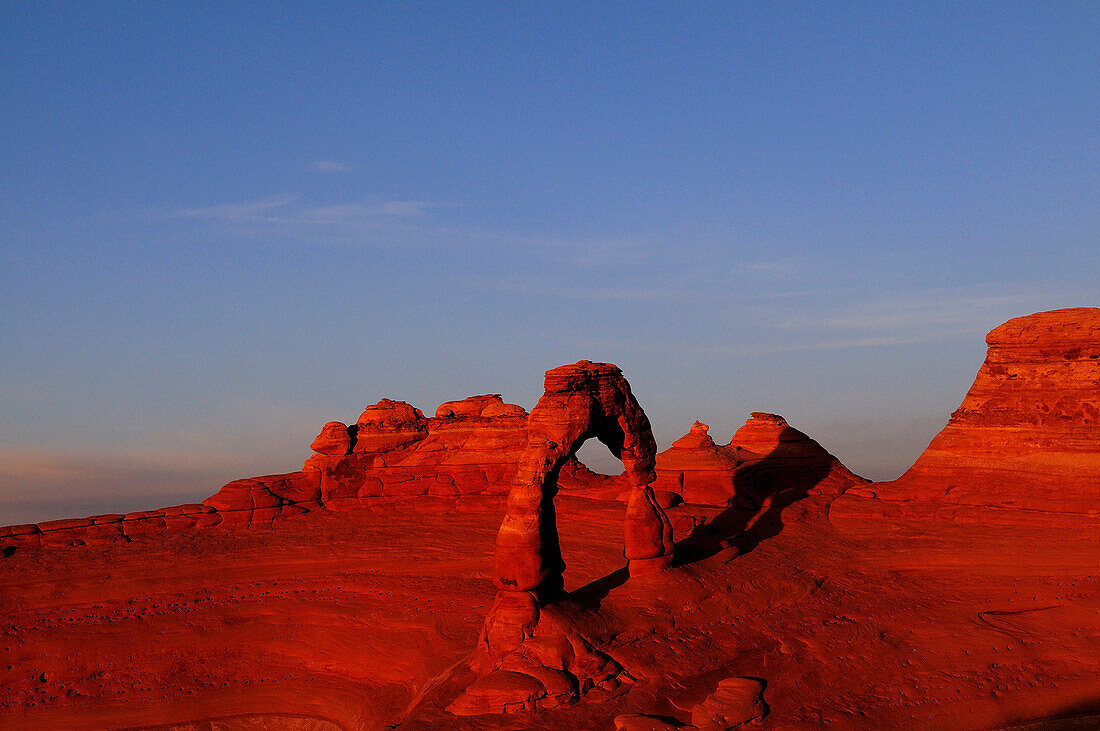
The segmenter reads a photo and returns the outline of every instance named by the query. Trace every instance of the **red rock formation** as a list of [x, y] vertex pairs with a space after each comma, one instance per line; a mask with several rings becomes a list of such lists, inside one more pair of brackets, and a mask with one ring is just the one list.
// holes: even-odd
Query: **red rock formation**
[[109, 514], [81, 518], [46, 521], [38, 524], [15, 525], [0, 528], [0, 547], [58, 547], [103, 544], [128, 540], [132, 537], [169, 531], [204, 528], [220, 524], [223, 518], [210, 505], [188, 504], [126, 514]]
[[551, 707], [571, 703], [592, 686], [613, 682], [621, 669], [574, 631], [569, 620], [547, 605], [563, 596], [563, 569], [554, 505], [558, 473], [584, 441], [595, 436], [623, 463], [632, 488], [624, 523], [624, 552], [631, 574], [656, 572], [672, 564], [672, 525], [655, 500], [650, 484], [655, 480], [654, 459], [657, 451], [648, 420], [618, 368], [610, 364], [582, 361], [546, 371], [544, 393], [528, 418], [526, 446], [509, 495], [507, 511], [496, 540], [494, 579], [499, 595], [489, 613], [471, 665], [480, 678], [449, 707], [456, 715]]
[[732, 445], [718, 446], [709, 435], [707, 425], [697, 420], [686, 435], [677, 440], [666, 450], [657, 455], [656, 462], [657, 479], [653, 486], [655, 490], [666, 491], [680, 495], [684, 502], [713, 505], [725, 505], [735, 492], [734, 473], [740, 462], [737, 448]]
[[851, 486], [866, 483], [865, 479], [854, 474], [819, 444], [802, 432], [790, 426], [782, 416], [754, 411], [745, 424], [734, 433], [731, 444], [737, 447], [740, 464], [735, 475], [737, 494], [756, 504], [768, 500], [782, 504], [798, 499], [808, 494], [838, 495]]
[[311, 444], [311, 449], [318, 454], [330, 456], [345, 456], [351, 452], [353, 441], [347, 426], [341, 422], [334, 421], [326, 423], [321, 432]]
[[737, 497], [747, 506], [770, 498], [789, 501], [808, 494], [839, 494], [846, 488], [867, 481], [852, 473], [815, 441], [788, 424], [781, 416], [754, 411], [749, 420], [733, 435], [729, 445], [716, 445], [709, 435], [707, 425], [697, 421], [688, 433], [656, 457], [657, 480], [654, 484], [655, 490], [677, 493], [685, 503], [726, 506]]
[[[362, 423], [350, 426], [328, 421], [310, 447], [317, 453], [305, 462], [302, 471], [233, 480], [199, 506], [178, 506], [124, 516], [102, 516], [0, 528], [0, 541], [8, 545], [60, 546], [118, 541], [138, 532], [202, 528], [220, 524], [240, 526], [268, 525], [274, 520], [320, 509], [337, 511], [358, 508], [379, 497], [507, 495], [526, 444], [527, 413], [519, 406], [505, 403], [499, 395], [484, 395], [441, 404], [430, 419], [409, 404], [386, 399], [365, 409]], [[797, 490], [800, 486], [830, 493], [860, 481], [817, 444], [776, 416], [755, 414], [728, 445], [715, 445], [704, 424], [696, 422], [691, 431], [655, 458], [654, 500], [663, 509], [681, 502], [725, 506], [736, 493], [758, 503], [770, 491]], [[559, 470], [559, 485], [566, 492], [601, 499], [629, 501], [634, 489], [625, 475], [596, 475], [570, 455]]]
[[656, 447], [647, 418], [637, 403], [619, 369], [613, 365], [583, 361], [553, 369], [545, 374], [545, 392], [527, 422], [527, 445], [520, 462], [510, 495], [508, 511], [498, 536], [494, 582], [502, 591], [554, 594], [561, 591], [563, 564], [558, 543], [552, 500], [557, 491], [557, 473], [587, 438], [595, 437], [605, 444], [623, 463], [633, 491], [628, 506], [625, 536], [627, 559], [642, 561], [665, 558], [671, 554], [671, 528], [661, 509], [656, 505], [650, 486], [655, 479], [654, 461]]
[[[988, 354], [963, 402], [913, 466], [898, 480], [851, 491], [853, 495], [884, 500], [934, 503], [937, 507], [924, 510], [925, 515], [952, 516], [952, 507], [1019, 508], [1035, 511], [1089, 513], [1100, 512], [1100, 308], [1071, 308], [1014, 318], [987, 334]], [[846, 500], [837, 505], [838, 512], [856, 508]]]
[[526, 440], [525, 431], [527, 415], [522, 407], [505, 403], [499, 395], [483, 395], [441, 404], [433, 418], [425, 418], [420, 410], [404, 402], [385, 399], [365, 409], [357, 424], [347, 427], [339, 422], [328, 422], [311, 445], [316, 454], [306, 461], [301, 472], [251, 478], [228, 483], [218, 494], [203, 502], [223, 512], [236, 512], [231, 521], [249, 523], [251, 510], [285, 511], [289, 504], [338, 510], [358, 508], [371, 498], [429, 495], [507, 494]]
[[427, 421], [420, 410], [405, 402], [383, 399], [374, 405], [366, 407], [356, 423], [355, 453], [373, 453], [395, 450], [412, 444], [424, 438], [427, 433]]
[[[379, 497], [507, 495], [527, 444], [527, 414], [520, 406], [505, 403], [499, 395], [483, 395], [441, 404], [430, 419], [408, 403], [386, 399], [365, 409], [357, 424], [349, 426], [337, 421], [327, 422], [311, 445], [314, 452], [301, 471], [233, 480], [199, 506], [178, 506], [124, 516], [104, 516], [0, 528], [0, 541], [7, 545], [62, 546], [125, 540], [132, 534], [205, 527], [221, 524], [235, 526], [270, 525], [272, 521], [319, 509], [336, 511], [358, 508]], [[698, 421], [689, 433], [657, 456], [653, 498], [661, 509], [683, 502], [706, 505], [726, 505], [735, 494], [751, 495], [757, 503], [765, 492], [818, 484], [822, 469], [844, 476], [848, 484], [859, 481], [814, 442], [788, 426], [779, 418], [756, 414], [735, 438], [733, 445], [717, 446]], [[558, 470], [561, 489], [591, 498], [629, 501], [635, 490], [626, 475], [597, 475], [570, 455]], [[768, 469], [760, 472], [752, 466], [762, 461]]]

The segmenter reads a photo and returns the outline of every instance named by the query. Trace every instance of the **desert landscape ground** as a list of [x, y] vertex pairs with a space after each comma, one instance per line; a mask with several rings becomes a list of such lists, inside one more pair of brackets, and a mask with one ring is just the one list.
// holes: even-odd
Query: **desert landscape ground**
[[[429, 417], [405, 402], [385, 400], [366, 408], [356, 424], [326, 423], [300, 472], [236, 480], [200, 504], [0, 528], [0, 728], [574, 729], [763, 728], [1096, 728], [1100, 719], [1100, 308], [1072, 308], [1015, 318], [988, 333], [988, 354], [959, 409], [910, 470], [893, 482], [873, 483], [853, 474], [813, 439], [776, 414], [754, 413], [727, 441], [700, 423], [662, 452], [653, 441], [643, 403], [615, 366], [584, 361], [547, 371], [545, 394], [531, 413], [492, 394], [444, 403]], [[576, 447], [595, 437], [624, 462], [622, 476], [597, 475], [575, 460]]]

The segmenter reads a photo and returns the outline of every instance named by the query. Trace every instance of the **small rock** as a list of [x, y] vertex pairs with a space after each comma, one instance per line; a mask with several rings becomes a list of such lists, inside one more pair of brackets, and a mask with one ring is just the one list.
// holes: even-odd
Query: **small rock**
[[720, 681], [717, 690], [692, 709], [692, 723], [701, 731], [724, 731], [763, 717], [766, 711], [762, 696], [764, 686], [762, 682], [756, 679], [747, 677], [733, 677]]
[[460, 696], [448, 706], [447, 710], [456, 715], [465, 716], [525, 710], [533, 710], [536, 706], [536, 702], [546, 696], [546, 689], [542, 682], [532, 676], [517, 672], [502, 670], [498, 670], [476, 681]]

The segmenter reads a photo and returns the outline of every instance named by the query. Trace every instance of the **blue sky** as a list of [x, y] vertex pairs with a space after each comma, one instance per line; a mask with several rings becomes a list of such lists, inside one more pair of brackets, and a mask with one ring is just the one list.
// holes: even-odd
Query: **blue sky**
[[958, 405], [984, 355], [983, 334], [1009, 317], [1057, 307], [1098, 304], [1100, 259], [1100, 6], [1094, 3], [939, 3], [501, 4], [59, 4], [8, 2], [0, 17], [0, 524], [199, 500], [233, 477], [297, 469], [321, 423], [354, 420], [365, 404], [393, 396], [431, 412], [440, 401], [493, 391], [531, 408], [545, 369], [585, 357], [622, 366], [664, 447], [700, 418], [722, 442], [756, 409], [781, 413], [863, 475], [886, 480], [903, 472]]

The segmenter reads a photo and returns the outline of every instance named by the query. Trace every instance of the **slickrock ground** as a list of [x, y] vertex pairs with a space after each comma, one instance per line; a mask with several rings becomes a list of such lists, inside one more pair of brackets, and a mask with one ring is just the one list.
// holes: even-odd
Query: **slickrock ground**
[[456, 718], [441, 710], [451, 698], [432, 694], [408, 717], [402, 715], [416, 693], [471, 652], [496, 589], [491, 585], [492, 548], [503, 508], [497, 498], [472, 498], [464, 507], [435, 497], [336, 514], [318, 513], [256, 529], [224, 528], [140, 538], [128, 543], [15, 553], [4, 561], [0, 582], [0, 726], [7, 728], [124, 728], [237, 716], [322, 718], [347, 728], [381, 728], [404, 721], [404, 728], [613, 728], [614, 716], [635, 711], [690, 722], [692, 710], [730, 676], [756, 677], [765, 681], [766, 726], [987, 728], [1054, 715], [1100, 710], [1100, 533], [1092, 523], [1056, 528], [985, 529], [980, 526], [833, 525], [824, 515], [826, 497], [811, 497], [782, 510], [783, 529], [742, 556], [729, 548], [669, 573], [621, 583], [621, 504], [562, 496], [557, 501], [567, 589], [580, 589], [580, 605], [596, 607], [601, 647], [637, 679], [622, 696], [529, 714]]
[[[1027, 728], [1094, 728], [1100, 721], [1100, 528], [1094, 468], [1097, 450], [1096, 308], [1015, 319], [990, 334], [990, 355], [960, 410], [909, 474], [895, 483], [871, 484], [853, 475], [811, 439], [775, 415], [756, 414], [723, 447], [700, 424], [657, 458], [657, 490], [676, 533], [673, 569], [627, 579], [623, 549], [626, 482], [592, 475], [575, 463], [564, 466], [555, 503], [567, 594], [551, 611], [624, 671], [565, 707], [458, 717], [446, 710], [476, 680], [467, 663], [495, 595], [492, 558], [510, 484], [488, 479], [480, 490], [443, 491], [436, 474], [473, 475], [516, 468], [499, 455], [522, 452], [524, 431], [510, 422], [523, 418], [500, 399], [487, 396], [443, 405], [432, 419], [397, 401], [372, 406], [356, 426], [328, 423], [314, 443], [317, 483], [296, 474], [232, 483], [207, 505], [0, 532], [0, 728], [434, 728], [509, 729], [720, 728], [916, 728], [981, 729], [1044, 722]], [[399, 468], [403, 487], [388, 495], [385, 487]], [[530, 687], [531, 698], [550, 692], [546, 680]], [[320, 484], [332, 473], [329, 507]]]

